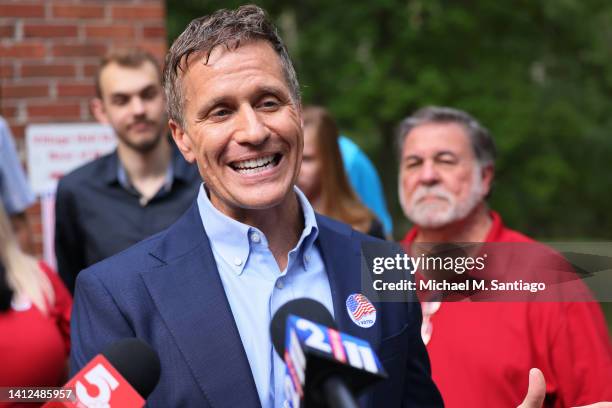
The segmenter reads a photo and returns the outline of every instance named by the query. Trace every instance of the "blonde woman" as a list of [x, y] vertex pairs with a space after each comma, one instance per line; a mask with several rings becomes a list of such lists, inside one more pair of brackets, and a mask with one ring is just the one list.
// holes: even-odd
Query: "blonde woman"
[[304, 131], [304, 147], [301, 168], [297, 182], [298, 186], [305, 194], [316, 211], [322, 214], [349, 224], [358, 231], [383, 239], [385, 238], [382, 225], [369, 209], [361, 202], [351, 186], [344, 169], [338, 143], [339, 131], [334, 120], [325, 108], [314, 106], [307, 106], [303, 109]]
[[61, 386], [65, 382], [67, 373], [67, 360], [70, 345], [69, 336], [69, 320], [72, 301], [70, 295], [57, 275], [46, 265], [25, 254], [20, 248], [4, 208], [0, 202], [0, 386]]

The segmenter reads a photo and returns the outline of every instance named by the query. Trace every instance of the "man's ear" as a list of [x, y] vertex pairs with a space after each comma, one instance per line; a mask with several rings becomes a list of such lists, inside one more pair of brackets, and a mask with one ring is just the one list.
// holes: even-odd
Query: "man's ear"
[[178, 148], [187, 162], [191, 163], [195, 162], [196, 154], [193, 149], [193, 145], [190, 137], [185, 131], [181, 125], [171, 118], [168, 123], [171, 133], [172, 137]]
[[105, 124], [109, 124], [109, 121], [104, 108], [103, 102], [100, 98], [96, 97], [90, 101], [90, 109], [92, 113], [98, 122]]
[[488, 196], [491, 190], [492, 185], [494, 178], [494, 166], [492, 165], [488, 165], [486, 166], [485, 166], [481, 169], [482, 183], [484, 191], [483, 192], [485, 197]]

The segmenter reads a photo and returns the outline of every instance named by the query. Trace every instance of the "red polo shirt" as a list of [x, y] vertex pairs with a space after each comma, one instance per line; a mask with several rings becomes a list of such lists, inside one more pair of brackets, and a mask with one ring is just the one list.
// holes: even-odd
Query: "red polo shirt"
[[[599, 401], [612, 401], [612, 349], [603, 315], [598, 303], [542, 302], [469, 302], [446, 302], [429, 318], [432, 325], [431, 337], [427, 347], [431, 361], [433, 378], [439, 388], [447, 407], [515, 407], [521, 403], [527, 391], [529, 368], [536, 367], [542, 370], [547, 386], [546, 407], [566, 407], [589, 404]], [[505, 227], [498, 213], [491, 212], [493, 224], [484, 242], [535, 242], [526, 236]], [[419, 230], [413, 227], [403, 240], [404, 244], [412, 244]]]

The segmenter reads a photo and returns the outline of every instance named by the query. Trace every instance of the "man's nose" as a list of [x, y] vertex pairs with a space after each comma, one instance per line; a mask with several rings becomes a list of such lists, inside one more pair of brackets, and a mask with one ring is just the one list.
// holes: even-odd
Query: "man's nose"
[[251, 106], [247, 106], [240, 109], [238, 113], [238, 122], [235, 136], [235, 140], [239, 143], [243, 143], [257, 145], [264, 143], [268, 139], [270, 134], [261, 117]]
[[145, 112], [145, 106], [141, 98], [137, 97], [133, 97], [131, 101], [131, 106], [132, 114], [135, 116], [141, 116], [146, 113]]
[[439, 172], [435, 165], [432, 161], [425, 161], [419, 173], [419, 183], [426, 185], [433, 185], [439, 182], [440, 178]]

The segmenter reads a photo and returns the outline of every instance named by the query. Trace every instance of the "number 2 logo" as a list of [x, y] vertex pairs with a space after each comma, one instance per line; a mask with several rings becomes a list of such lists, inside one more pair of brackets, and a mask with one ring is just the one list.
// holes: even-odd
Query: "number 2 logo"
[[325, 335], [323, 331], [314, 323], [304, 319], [299, 319], [296, 323], [296, 327], [300, 330], [310, 332], [310, 334], [305, 341], [306, 345], [326, 353], [331, 353], [332, 350], [330, 345], [325, 341]]

